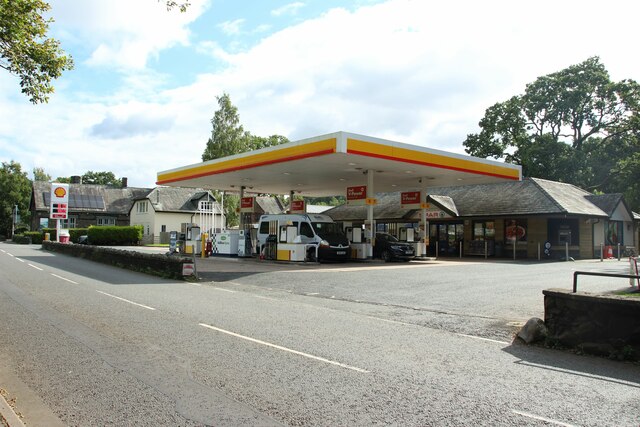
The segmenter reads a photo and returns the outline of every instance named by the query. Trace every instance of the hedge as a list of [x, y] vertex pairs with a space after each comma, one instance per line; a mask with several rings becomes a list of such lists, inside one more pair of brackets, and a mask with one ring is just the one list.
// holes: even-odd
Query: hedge
[[22, 235], [31, 239], [31, 243], [36, 244], [41, 244], [43, 240], [43, 234], [44, 233], [35, 231], [36, 232], [31, 231], [25, 232]]
[[142, 239], [143, 231], [143, 226], [138, 225], [136, 226], [90, 226], [87, 233], [90, 245], [138, 245]]
[[[80, 236], [88, 234], [88, 228], [72, 228], [68, 229], [70, 237], [70, 242], [77, 243]], [[41, 234], [43, 241], [45, 233], [50, 233], [50, 240], [55, 241], [57, 234], [57, 228], [43, 228]]]
[[14, 234], [12, 238], [12, 241], [17, 244], [30, 244], [32, 243], [31, 238], [22, 234]]
[[161, 254], [150, 254], [111, 248], [73, 244], [66, 244], [49, 241], [43, 241], [42, 246], [43, 250], [57, 252], [76, 257], [82, 258], [131, 270], [162, 277], [181, 280], [185, 278], [182, 275], [183, 264], [188, 263], [194, 263], [193, 259], [180, 256], [172, 256]]

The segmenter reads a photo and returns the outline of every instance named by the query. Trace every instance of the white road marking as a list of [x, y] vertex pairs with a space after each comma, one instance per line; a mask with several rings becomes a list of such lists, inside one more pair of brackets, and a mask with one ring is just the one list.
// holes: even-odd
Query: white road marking
[[20, 262], [24, 262], [22, 263], [26, 262], [20, 258], [16, 257], [14, 258]]
[[0, 250], [2, 253], [6, 253], [6, 251], [1, 249]]
[[63, 277], [55, 274], [53, 273], [49, 273], [53, 276], [62, 280], [64, 280], [73, 284], [75, 284], [77, 285], [78, 283], [69, 279]]
[[564, 427], [576, 427], [574, 425], [555, 420], [523, 412], [522, 411], [512, 410], [513, 413], [519, 415], [540, 421], [541, 421], [545, 422]]
[[198, 283], [189, 283], [193, 286], [197, 286], [199, 287], [202, 285]]
[[414, 324], [398, 321], [387, 319], [371, 316], [365, 316], [368, 318], [388, 323], [398, 324], [408, 326], [420, 326]]
[[215, 287], [211, 287], [211, 289], [215, 290], [222, 291], [230, 293], [236, 293], [236, 291], [234, 291], [222, 288]]
[[265, 300], [274, 301], [281, 301], [275, 298], [268, 297], [257, 295], [253, 295], [253, 297]]
[[291, 353], [329, 364], [363, 373], [370, 373], [367, 370], [327, 359], [277, 345], [242, 335], [206, 324], [200, 323], [199, 325], [206, 328], [214, 330], [219, 332], [255, 343]]
[[99, 290], [95, 290], [98, 292], [105, 295], [122, 301], [131, 304], [147, 309], [152, 310], [156, 310], [155, 308], [141, 304], [122, 298], [105, 292]]
[[8, 255], [12, 257], [14, 257], [14, 255], [10, 253], [7, 252], [7, 256]]
[[319, 295], [319, 293], [317, 292], [311, 292], [313, 293], [308, 293], [305, 295], [312, 296]]
[[508, 342], [490, 339], [476, 336], [458, 333], [456, 335], [469, 338], [486, 341], [496, 343], [507, 345], [511, 344]]
[[636, 382], [629, 381], [622, 379], [617, 379], [601, 375], [587, 373], [564, 368], [554, 367], [547, 365], [524, 361], [521, 360], [515, 363], [525, 366], [540, 368], [547, 370], [552, 370], [558, 372], [599, 380], [610, 382], [622, 385], [627, 386], [638, 388], [639, 387]]
[[43, 271], [43, 269], [38, 267], [34, 265], [29, 263], [28, 265], [31, 267], [40, 271]]

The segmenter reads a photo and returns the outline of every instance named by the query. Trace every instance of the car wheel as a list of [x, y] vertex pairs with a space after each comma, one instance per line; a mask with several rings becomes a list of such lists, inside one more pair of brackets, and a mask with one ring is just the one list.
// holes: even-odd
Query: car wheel
[[390, 252], [388, 250], [384, 250], [381, 255], [382, 260], [386, 261], [384, 262], [389, 262], [392, 260], [392, 256]]

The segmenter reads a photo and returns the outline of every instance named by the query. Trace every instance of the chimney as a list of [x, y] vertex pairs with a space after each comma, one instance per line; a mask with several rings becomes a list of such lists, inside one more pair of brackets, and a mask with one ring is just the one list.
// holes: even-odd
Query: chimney
[[80, 176], [75, 175], [70, 177], [70, 183], [75, 184], [82, 184], [82, 177]]
[[128, 178], [126, 177], [122, 177], [121, 180], [121, 184], [122, 188], [127, 188], [128, 184]]

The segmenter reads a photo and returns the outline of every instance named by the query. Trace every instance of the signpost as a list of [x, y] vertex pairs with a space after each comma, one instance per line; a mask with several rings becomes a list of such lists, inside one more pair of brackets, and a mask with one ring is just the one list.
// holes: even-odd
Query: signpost
[[68, 218], [68, 205], [69, 185], [60, 183], [52, 183], [51, 188], [50, 219], [56, 219], [56, 241], [60, 243], [60, 220]]

